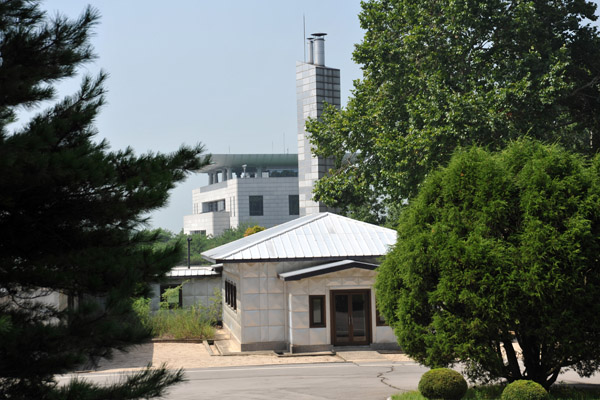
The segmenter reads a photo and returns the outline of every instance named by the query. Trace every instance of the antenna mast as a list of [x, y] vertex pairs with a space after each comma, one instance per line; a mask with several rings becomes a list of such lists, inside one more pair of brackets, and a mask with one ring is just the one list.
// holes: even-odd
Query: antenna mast
[[304, 58], [304, 63], [306, 63], [306, 32], [305, 16], [303, 13], [303, 40]]

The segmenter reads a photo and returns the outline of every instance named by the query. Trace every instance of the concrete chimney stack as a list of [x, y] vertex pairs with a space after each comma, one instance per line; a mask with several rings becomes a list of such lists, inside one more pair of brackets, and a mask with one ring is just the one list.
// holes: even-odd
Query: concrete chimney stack
[[314, 65], [325, 66], [325, 52], [324, 37], [328, 34], [324, 33], [315, 33], [311, 35], [314, 37]]

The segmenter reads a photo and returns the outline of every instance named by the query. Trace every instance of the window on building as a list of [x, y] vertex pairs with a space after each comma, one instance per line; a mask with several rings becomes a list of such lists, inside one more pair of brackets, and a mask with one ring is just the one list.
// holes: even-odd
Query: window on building
[[289, 195], [289, 215], [299, 215], [299, 195]]
[[237, 292], [236, 285], [232, 282], [226, 279], [225, 284], [225, 303], [235, 311], [236, 309], [237, 311]]
[[[160, 302], [168, 303], [168, 308], [172, 309], [177, 308], [183, 308], [182, 295], [182, 287], [176, 284], [167, 284], [165, 285], [160, 285]], [[178, 291], [173, 289], [178, 288]], [[167, 294], [165, 297], [165, 293]]]
[[220, 212], [225, 211], [225, 199], [215, 201], [207, 202], [202, 203], [202, 211], [203, 213], [212, 212]]
[[269, 173], [269, 177], [298, 177], [298, 172], [295, 168], [294, 170], [270, 170]]
[[191, 230], [190, 233], [190, 234], [194, 235], [192, 234], [198, 234], [206, 236], [206, 230]]
[[376, 326], [386, 326], [388, 325], [384, 318], [380, 313], [378, 309], [376, 307]]
[[325, 295], [309, 295], [309, 312], [310, 328], [326, 327], [325, 297]]
[[263, 196], [249, 196], [249, 215], [252, 216], [262, 216], [263, 214]]

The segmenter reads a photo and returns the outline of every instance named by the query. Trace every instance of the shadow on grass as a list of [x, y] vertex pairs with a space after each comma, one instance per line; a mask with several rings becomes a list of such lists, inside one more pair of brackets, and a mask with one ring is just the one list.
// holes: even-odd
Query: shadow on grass
[[550, 390], [551, 398], [556, 399], [588, 400], [600, 400], [600, 384], [585, 384], [575, 383], [571, 384], [565, 383], [560, 383], [552, 386]]

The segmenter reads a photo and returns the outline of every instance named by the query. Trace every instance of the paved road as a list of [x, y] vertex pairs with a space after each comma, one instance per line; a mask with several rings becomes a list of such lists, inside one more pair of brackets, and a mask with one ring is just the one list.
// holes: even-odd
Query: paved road
[[[379, 362], [358, 362], [248, 366], [213, 368], [186, 368], [187, 382], [174, 386], [165, 398], [169, 400], [227, 399], [285, 400], [372, 400], [385, 399], [395, 393], [416, 389], [421, 376], [427, 369], [413, 362], [398, 362], [383, 361]], [[568, 383], [580, 383], [600, 385], [600, 374], [586, 379], [579, 378], [573, 371], [560, 376], [559, 380]], [[121, 373], [98, 372], [79, 375], [83, 378], [98, 382], [116, 381]], [[65, 382], [72, 376], [61, 376], [58, 381]]]
[[[217, 368], [204, 368], [186, 369], [187, 382], [174, 386], [165, 398], [170, 400], [225, 399], [271, 399], [276, 400], [285, 399], [312, 400], [335, 399], [352, 400], [385, 399], [398, 391], [415, 389], [419, 379], [426, 369], [414, 363], [402, 362], [382, 362], [380, 363], [336, 363]], [[83, 375], [84, 378], [99, 382], [118, 379], [119, 374], [93, 373]]]

